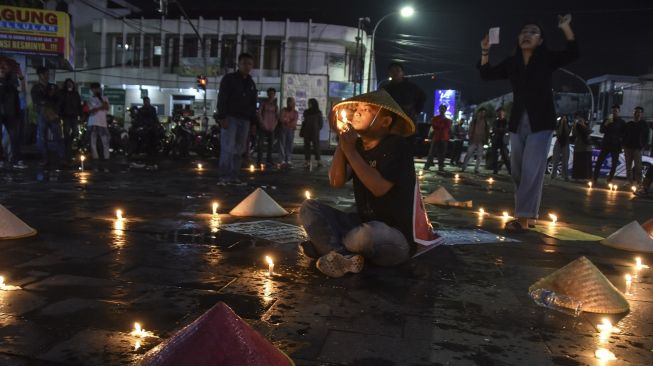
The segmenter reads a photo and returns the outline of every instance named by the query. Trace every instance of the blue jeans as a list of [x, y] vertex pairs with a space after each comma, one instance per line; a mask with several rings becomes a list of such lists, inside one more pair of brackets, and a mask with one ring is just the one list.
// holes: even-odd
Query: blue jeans
[[47, 134], [49, 130], [52, 135], [56, 153], [60, 159], [64, 159], [64, 146], [62, 138], [62, 133], [60, 121], [58, 120], [47, 121], [42, 114], [37, 114], [37, 145], [43, 161], [48, 161], [48, 138]]
[[250, 123], [249, 120], [232, 117], [226, 117], [227, 127], [222, 129], [220, 143], [221, 144], [219, 165], [220, 173], [222, 177], [234, 179], [237, 178], [241, 165], [242, 155], [246, 150]]
[[531, 132], [530, 124], [528, 116], [525, 111], [519, 124], [517, 133], [510, 133], [512, 176], [515, 187], [515, 217], [524, 218], [538, 218], [542, 195], [544, 177], [547, 161], [547, 157], [552, 136], [553, 130], [548, 130], [537, 132]]
[[289, 128], [281, 127], [279, 136], [280, 144], [280, 150], [282, 162], [289, 163], [291, 159], [293, 147], [294, 138], [295, 130]]
[[305, 200], [299, 211], [299, 218], [317, 252], [321, 256], [333, 251], [354, 253], [362, 255], [367, 260], [376, 265], [383, 266], [394, 266], [404, 262], [410, 258], [410, 246], [403, 234], [399, 230], [379, 221], [373, 221], [361, 223], [359, 216], [355, 213], [346, 213], [314, 200]]

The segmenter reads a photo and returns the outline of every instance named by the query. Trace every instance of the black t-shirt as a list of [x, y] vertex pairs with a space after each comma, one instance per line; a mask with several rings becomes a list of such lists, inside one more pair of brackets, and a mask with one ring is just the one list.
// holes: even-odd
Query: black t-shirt
[[395, 135], [388, 135], [375, 147], [367, 151], [363, 149], [362, 141], [358, 139], [356, 147], [358, 152], [369, 165], [377, 169], [384, 178], [395, 184], [383, 197], [375, 197], [372, 193], [353, 172], [353, 178], [354, 193], [359, 215], [363, 222], [374, 221], [380, 221], [401, 231], [409, 243], [413, 243], [412, 217], [413, 212], [415, 181], [415, 169], [410, 147], [405, 138]]

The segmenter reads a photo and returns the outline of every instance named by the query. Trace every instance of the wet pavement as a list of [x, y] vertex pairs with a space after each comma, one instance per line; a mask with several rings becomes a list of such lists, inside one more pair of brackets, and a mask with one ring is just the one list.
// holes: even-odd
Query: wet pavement
[[[629, 289], [630, 313], [607, 317], [621, 330], [601, 344], [597, 327], [603, 316], [583, 313], [578, 319], [535, 306], [526, 293], [531, 283], [584, 254], [623, 292], [626, 273], [632, 273], [635, 254], [606, 247], [594, 241], [557, 240], [546, 231], [568, 229], [605, 237], [634, 219], [642, 222], [653, 216], [653, 200], [638, 198], [626, 191], [612, 192], [596, 187], [590, 191], [581, 183], [556, 182], [546, 185], [542, 213], [554, 212], [560, 220], [554, 229], [544, 220], [543, 231], [509, 236], [520, 241], [441, 246], [397, 268], [366, 267], [362, 273], [329, 280], [316, 270], [312, 261], [300, 256], [294, 243], [280, 243], [221, 230], [220, 225], [255, 220], [230, 217], [227, 212], [259, 185], [292, 214], [275, 221], [298, 225], [297, 211], [308, 188], [316, 198], [346, 208], [353, 197], [350, 189], [329, 189], [325, 168], [309, 171], [298, 168], [286, 171], [243, 172], [247, 186], [217, 186], [216, 161], [203, 161], [204, 171], [197, 171], [194, 161], [164, 163], [157, 173], [114, 166], [109, 173], [71, 171], [46, 174], [33, 170], [1, 173], [0, 202], [40, 232], [36, 237], [0, 242], [0, 272], [9, 284], [23, 287], [16, 291], [0, 291], [0, 365], [99, 365], [136, 364], [145, 352], [222, 300], [278, 347], [290, 355], [297, 365], [564, 365], [600, 365], [593, 352], [603, 346], [618, 358], [606, 365], [651, 365], [653, 356], [653, 270], [642, 270]], [[475, 209], [482, 207], [493, 215], [481, 219], [473, 210], [427, 206], [431, 218], [440, 229], [472, 229], [479, 226], [502, 237], [500, 212], [512, 210], [512, 189], [507, 175], [498, 176], [492, 185], [486, 181], [489, 175], [462, 174], [450, 167], [443, 173], [427, 172], [421, 181], [425, 195], [443, 184], [458, 200], [473, 200]], [[140, 339], [129, 335], [135, 320], [158, 337]], [[275, 258], [275, 275], [268, 276], [265, 255]], [[211, 218], [211, 202], [220, 201], [219, 221]], [[126, 219], [120, 224], [116, 223], [114, 210], [121, 208]], [[645, 263], [653, 263], [653, 255], [641, 255]]]

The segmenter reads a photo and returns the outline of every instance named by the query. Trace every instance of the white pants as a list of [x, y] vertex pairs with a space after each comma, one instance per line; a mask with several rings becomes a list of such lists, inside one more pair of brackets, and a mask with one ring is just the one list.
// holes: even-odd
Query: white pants
[[102, 144], [103, 150], [103, 159], [109, 159], [110, 153], [110, 135], [107, 127], [91, 126], [90, 129], [90, 133], [91, 143], [90, 141], [92, 157], [95, 160], [99, 159], [99, 155], [97, 149], [97, 140], [99, 136]]
[[465, 170], [469, 161], [474, 154], [476, 154], [475, 172], [478, 173], [480, 166], [482, 158], [483, 150], [483, 144], [480, 143], [476, 144], [472, 144], [470, 143], [463, 163], [462, 170]]

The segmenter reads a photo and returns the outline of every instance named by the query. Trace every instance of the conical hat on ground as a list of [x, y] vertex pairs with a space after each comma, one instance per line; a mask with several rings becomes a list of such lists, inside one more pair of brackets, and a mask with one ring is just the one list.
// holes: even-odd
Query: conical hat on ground
[[653, 237], [653, 218], [651, 219], [650, 219], [643, 224], [642, 225], [643, 229], [652, 237]]
[[612, 314], [617, 314], [625, 312], [629, 310], [629, 304], [621, 292], [611, 284], [611, 283], [587, 258], [583, 256], [561, 268], [530, 286], [529, 292], [538, 289], [544, 289], [552, 291], [558, 294], [565, 295], [582, 302], [582, 311], [591, 313]]
[[37, 231], [29, 226], [3, 206], [0, 204], [0, 239], [14, 239], [32, 236], [36, 235]]
[[230, 214], [234, 216], [249, 217], [275, 217], [287, 215], [289, 213], [275, 201], [261, 188], [258, 188], [242, 201], [234, 208], [231, 210]]
[[632, 222], [623, 227], [601, 241], [602, 244], [619, 249], [631, 251], [653, 253], [653, 239], [637, 221], [632, 221]]
[[190, 324], [180, 330], [169, 339], [154, 348], [145, 355], [141, 364], [149, 366], [183, 366], [212, 365], [235, 366], [290, 366], [294, 365], [290, 358], [280, 351], [233, 312], [231, 308], [221, 301]]
[[462, 207], [472, 207], [472, 201], [457, 201], [445, 188], [441, 186], [424, 199], [424, 202], [435, 205], [449, 206]]

